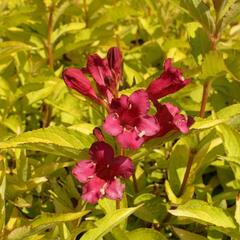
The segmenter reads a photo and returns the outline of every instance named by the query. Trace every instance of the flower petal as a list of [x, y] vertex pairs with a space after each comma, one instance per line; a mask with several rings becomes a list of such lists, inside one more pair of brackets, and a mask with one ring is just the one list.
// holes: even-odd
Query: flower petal
[[159, 123], [160, 129], [158, 136], [161, 136], [167, 133], [168, 131], [173, 130], [178, 130], [184, 133], [187, 133], [189, 130], [188, 122], [185, 116], [181, 114], [179, 114], [180, 110], [179, 108], [175, 106], [170, 103], [165, 103], [163, 104], [159, 104], [158, 106], [158, 110], [156, 114], [156, 117]]
[[111, 72], [106, 62], [100, 56], [96, 54], [93, 54], [88, 56], [87, 64], [87, 68], [89, 72], [92, 76], [96, 82], [98, 86], [106, 86], [105, 80], [105, 78], [110, 77], [111, 77]]
[[111, 111], [112, 112], [118, 112], [116, 113], [121, 114], [122, 111], [127, 110], [129, 106], [129, 102], [128, 101], [129, 97], [125, 95], [121, 95], [121, 97], [116, 99], [112, 99], [114, 100], [111, 103], [111, 107], [110, 105]]
[[178, 114], [174, 116], [174, 118], [173, 122], [177, 129], [178, 129], [183, 133], [188, 133], [189, 131], [188, 122], [185, 117], [185, 116], [181, 114]]
[[[157, 135], [158, 136], [162, 136], [166, 134], [168, 132], [174, 129], [173, 121], [173, 117], [176, 112], [178, 109], [178, 108], [169, 103], [167, 104], [159, 104], [158, 107], [157, 112], [155, 116], [157, 119], [158, 120], [160, 129]], [[173, 111], [172, 113], [171, 115], [171, 110]]]
[[130, 108], [131, 108], [132, 111], [136, 111], [136, 114], [146, 114], [150, 106], [148, 95], [146, 91], [142, 90], [138, 90], [134, 92], [133, 92], [129, 98], [129, 104], [131, 104]]
[[82, 199], [89, 203], [95, 204], [101, 198], [105, 195], [105, 188], [107, 187], [107, 183], [103, 179], [96, 177], [95, 177], [89, 181], [83, 186]]
[[172, 116], [174, 116], [179, 113], [180, 113], [180, 109], [172, 104], [170, 103], [165, 103], [157, 105], [159, 106], [162, 107], [160, 106], [165, 106], [169, 112], [169, 114], [170, 112]]
[[106, 165], [110, 163], [113, 160], [114, 156], [114, 152], [112, 146], [104, 142], [96, 142], [94, 143], [93, 143], [89, 151], [89, 153], [91, 157], [92, 160], [98, 164], [101, 164]]
[[81, 161], [77, 163], [75, 167], [73, 168], [72, 173], [76, 178], [79, 182], [84, 183], [88, 181], [89, 179], [95, 175], [95, 167], [96, 165], [92, 162], [94, 161], [88, 160], [81, 160]]
[[130, 131], [126, 130], [121, 133], [117, 136], [117, 141], [120, 143], [121, 147], [126, 148], [134, 149], [138, 149], [144, 141], [144, 139], [143, 138], [138, 136], [137, 132], [134, 129]]
[[109, 134], [113, 136], [116, 136], [121, 133], [123, 129], [121, 125], [120, 126], [119, 116], [115, 113], [110, 113], [106, 118], [103, 125], [103, 129]]
[[125, 187], [125, 185], [121, 183], [119, 179], [115, 179], [111, 181], [108, 185], [106, 189], [106, 196], [111, 199], [115, 200], [119, 200], [122, 199], [123, 194]]
[[91, 74], [97, 84], [98, 90], [108, 101], [110, 104], [113, 97], [113, 95], [109, 89], [110, 88], [115, 88], [115, 84], [112, 80], [112, 75], [111, 71], [108, 66], [107, 60], [103, 59], [98, 55], [97, 54], [93, 54], [88, 56], [87, 65], [88, 72]]
[[92, 86], [91, 85], [90, 81], [86, 78], [81, 70], [76, 68], [71, 67], [64, 70], [62, 75], [65, 83], [68, 87], [73, 89], [86, 96], [98, 102], [99, 100]]
[[113, 171], [114, 175], [118, 177], [120, 176], [126, 178], [128, 178], [133, 174], [134, 170], [134, 166], [130, 158], [122, 156], [117, 156], [112, 163], [111, 167], [111, 171]]
[[160, 128], [158, 122], [156, 118], [152, 116], [147, 115], [143, 117], [141, 117], [139, 118], [138, 129], [140, 131], [139, 135], [151, 136], [156, 135]]

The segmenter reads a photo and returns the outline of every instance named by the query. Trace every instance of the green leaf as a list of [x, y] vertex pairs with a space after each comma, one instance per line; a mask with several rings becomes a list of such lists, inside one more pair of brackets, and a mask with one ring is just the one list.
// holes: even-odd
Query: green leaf
[[62, 127], [49, 127], [49, 128], [34, 130], [35, 131], [26, 132], [22, 134], [0, 143], [0, 149], [18, 148], [22, 148], [35, 151], [40, 151], [56, 155], [69, 157], [72, 158], [79, 158], [80, 154], [84, 148], [88, 148], [93, 142], [93, 138], [90, 136], [77, 131]]
[[111, 234], [114, 238], [116, 240], [131, 240], [128, 236], [128, 232], [124, 230], [121, 230], [123, 229], [119, 226], [118, 226], [114, 228], [113, 228], [111, 232]]
[[230, 51], [230, 52], [227, 59], [225, 61], [226, 66], [228, 71], [233, 79], [239, 82], [240, 80], [240, 66], [239, 68], [240, 62], [240, 55], [239, 51], [238, 51], [232, 50], [234, 51]]
[[[223, 6], [226, 1], [227, 0], [212, 0], [214, 5], [215, 10], [217, 14], [218, 16], [219, 14], [220, 9], [223, 7]], [[234, 1], [236, 0], [232, 0]]]
[[211, 16], [209, 7], [202, 1], [200, 0], [181, 0], [181, 6], [188, 11], [189, 15], [191, 16], [201, 24], [205, 29], [208, 33], [212, 33], [214, 30], [214, 22], [212, 16]]
[[33, 236], [33, 240], [34, 239], [37, 239], [35, 234], [39, 234], [37, 233], [42, 232], [47, 228], [49, 228], [49, 225], [56, 224], [62, 222], [77, 220], [90, 212], [88, 211], [83, 211], [81, 212], [72, 213], [60, 214], [51, 214], [47, 213], [43, 214], [36, 218], [33, 222], [28, 225], [26, 225], [16, 228], [12, 231], [9, 234], [7, 239], [12, 240], [32, 239], [28, 237]]
[[5, 193], [6, 187], [6, 173], [5, 158], [4, 160], [2, 156], [0, 156], [0, 214], [0, 231], [3, 231], [5, 224], [6, 209], [5, 202], [5, 197], [6, 191]]
[[6, 60], [7, 58], [11, 57], [11, 55], [20, 51], [31, 50], [32, 48], [32, 47], [24, 43], [15, 41], [6, 41], [4, 42], [0, 42], [0, 61]]
[[217, 20], [220, 21], [226, 14], [236, 1], [237, 0], [212, 0], [214, 1], [214, 5], [215, 9], [217, 12]]
[[[239, 18], [240, 10], [240, 1], [238, 0], [232, 1], [234, 0], [230, 0], [228, 4], [229, 4], [229, 5], [226, 4], [227, 7], [226, 7], [227, 10], [225, 11], [227, 11], [225, 15], [223, 17], [220, 30], [223, 31], [225, 27], [229, 24], [230, 24], [237, 19], [238, 16]], [[230, 4], [232, 5], [231, 6], [229, 9], [227, 8]], [[224, 14], [224, 13], [225, 12], [221, 13]]]
[[[223, 124], [216, 127], [218, 132], [221, 137], [223, 141], [223, 143], [227, 156], [227, 157], [231, 158], [240, 159], [240, 135], [237, 131], [226, 125]], [[240, 168], [238, 165], [234, 164], [231, 163], [233, 162], [229, 162], [230, 165], [234, 173], [235, 177], [235, 178], [239, 183], [240, 185]]]
[[130, 232], [128, 232], [127, 237], [128, 235], [129, 239], [134, 240], [144, 239], [145, 240], [167, 240], [167, 238], [161, 233], [160, 232], [153, 229], [145, 228], [139, 228]]
[[95, 223], [97, 227], [88, 231], [82, 236], [81, 240], [94, 240], [99, 239], [109, 232], [111, 231], [111, 229], [115, 227], [125, 219], [137, 210], [141, 205], [140, 206], [132, 208], [125, 208], [116, 210], [110, 214], [106, 214], [103, 218], [99, 220]]
[[34, 169], [33, 176], [34, 177], [48, 176], [48, 175], [52, 174], [57, 170], [62, 168], [71, 166], [75, 164], [75, 161], [70, 161], [72, 162], [54, 162], [42, 164], [41, 165], [40, 167]]
[[175, 145], [171, 153], [171, 155], [169, 161], [168, 174], [168, 178], [171, 188], [175, 194], [176, 195], [178, 195], [179, 190], [182, 183], [189, 157], [190, 151], [189, 147], [184, 141], [180, 140]]
[[227, 70], [226, 66], [224, 62], [223, 57], [221, 53], [216, 51], [211, 51], [205, 55], [202, 65], [202, 74], [201, 78], [206, 79], [210, 77], [217, 77], [215, 76], [223, 72], [226, 72]]
[[38, 227], [42, 225], [53, 224], [60, 222], [64, 222], [71, 221], [81, 218], [85, 215], [89, 213], [89, 211], [82, 211], [80, 212], [59, 214], [55, 214], [45, 213], [36, 218], [31, 224], [32, 228], [34, 228]]
[[240, 194], [238, 194], [236, 198], [236, 205], [235, 214], [235, 218], [239, 226], [240, 229]]
[[181, 240], [206, 240], [208, 239], [198, 234], [193, 233], [179, 228], [173, 227], [173, 230], [180, 239]]
[[185, 187], [183, 194], [179, 197], [177, 197], [171, 188], [171, 187], [168, 181], [166, 179], [165, 184], [165, 190], [169, 199], [171, 202], [171, 203], [179, 205], [180, 204], [182, 204], [186, 202], [190, 199], [191, 199], [194, 193], [194, 186], [190, 185]]
[[138, 195], [134, 200], [134, 204], [136, 205], [141, 204], [145, 204], [135, 212], [134, 215], [143, 220], [147, 222], [154, 223], [159, 223], [163, 221], [167, 214], [167, 210], [169, 209], [168, 204], [164, 203], [161, 198], [155, 196], [154, 194], [150, 193], [145, 193]]
[[184, 217], [189, 218], [201, 223], [208, 225], [214, 225], [220, 227], [227, 228], [236, 229], [236, 225], [234, 221], [230, 215], [224, 210], [221, 208], [216, 207], [212, 206], [205, 202], [200, 200], [190, 200], [190, 201], [180, 206], [175, 210], [169, 210], [169, 212], [175, 216]]
[[192, 53], [196, 61], [199, 65], [203, 57], [209, 51], [211, 47], [211, 43], [207, 34], [202, 28], [198, 28], [195, 32], [193, 37], [190, 37], [189, 42], [191, 46], [192, 49]]
[[226, 121], [226, 119], [209, 119], [195, 118], [196, 121], [194, 123], [191, 127], [191, 129], [197, 129], [201, 130], [211, 128]]
[[61, 26], [53, 32], [52, 37], [52, 43], [55, 43], [60, 36], [66, 33], [71, 32], [79, 31], [85, 27], [85, 23], [78, 22], [74, 22], [72, 23], [66, 24], [62, 26]]
[[218, 111], [216, 114], [219, 119], [228, 118], [230, 118], [238, 114], [240, 114], [240, 104], [238, 103], [236, 104], [234, 104], [226, 107]]

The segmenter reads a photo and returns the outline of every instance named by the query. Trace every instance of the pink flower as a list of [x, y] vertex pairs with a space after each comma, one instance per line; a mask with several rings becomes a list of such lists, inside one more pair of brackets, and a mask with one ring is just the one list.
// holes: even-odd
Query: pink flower
[[76, 68], [71, 67], [64, 70], [62, 75], [65, 83], [68, 87], [77, 91], [83, 95], [88, 97], [97, 102], [99, 102], [99, 99], [91, 85], [90, 81], [86, 78], [81, 70]]
[[128, 148], [135, 149], [139, 148], [144, 141], [144, 136], [152, 136], [156, 134], [159, 130], [159, 126], [157, 121], [155, 117], [148, 115], [147, 112], [149, 109], [149, 102], [147, 93], [143, 90], [138, 90], [133, 93], [130, 97], [123, 95], [119, 98], [113, 100], [110, 106], [110, 113], [105, 120], [103, 127], [105, 131], [111, 135], [116, 137], [117, 140], [123, 148]]
[[120, 81], [122, 73], [122, 57], [121, 53], [119, 49], [115, 47], [109, 49], [107, 54], [107, 58], [102, 58], [98, 55], [96, 54], [90, 55], [88, 56], [87, 65], [87, 69], [96, 82], [99, 92], [108, 100], [109, 104], [113, 98], [116, 94], [118, 83]]
[[156, 136], [162, 136], [166, 134], [168, 132], [172, 130], [175, 130], [180, 131], [183, 133], [188, 133], [189, 131], [189, 127], [188, 120], [184, 115], [180, 114], [180, 109], [170, 103], [165, 103], [161, 104], [158, 104], [157, 109], [156, 117], [158, 121], [160, 129]]
[[108, 144], [104, 142], [94, 142], [89, 150], [90, 160], [82, 160], [73, 168], [72, 172], [79, 182], [84, 184], [83, 187], [82, 198], [86, 201], [90, 203], [95, 203], [101, 198], [105, 196], [111, 199], [117, 200], [122, 198], [123, 192], [125, 188], [124, 184], [120, 183], [119, 177], [128, 178], [133, 174], [134, 168], [133, 164], [130, 158], [123, 156], [114, 157], [114, 152], [112, 147]]
[[150, 99], [154, 102], [158, 99], [167, 95], [175, 92], [187, 85], [190, 81], [190, 79], [184, 79], [181, 70], [172, 66], [171, 59], [166, 59], [164, 63], [164, 71], [160, 76], [160, 77], [151, 82], [146, 91], [147, 91], [148, 94]]

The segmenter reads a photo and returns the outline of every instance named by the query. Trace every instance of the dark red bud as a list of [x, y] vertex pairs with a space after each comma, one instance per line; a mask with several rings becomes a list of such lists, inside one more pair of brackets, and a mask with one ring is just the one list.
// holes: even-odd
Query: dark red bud
[[64, 70], [62, 75], [65, 83], [68, 87], [77, 91], [83, 95], [88, 97], [96, 101], [97, 102], [99, 102], [99, 99], [94, 90], [90, 82], [85, 76], [81, 70], [76, 68], [71, 67]]
[[95, 136], [98, 141], [105, 142], [105, 139], [100, 128], [99, 127], [95, 127], [93, 131], [93, 135]]

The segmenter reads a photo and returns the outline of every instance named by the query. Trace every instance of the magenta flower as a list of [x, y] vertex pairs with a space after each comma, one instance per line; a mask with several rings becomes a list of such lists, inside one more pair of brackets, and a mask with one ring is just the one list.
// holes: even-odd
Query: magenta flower
[[135, 149], [139, 148], [144, 141], [144, 136], [152, 136], [156, 134], [159, 130], [159, 126], [156, 118], [147, 114], [150, 106], [147, 93], [143, 90], [138, 90], [133, 93], [130, 97], [123, 95], [119, 98], [113, 100], [110, 106], [110, 113], [105, 120], [103, 127], [105, 131], [111, 135], [116, 137], [117, 140], [123, 148], [128, 148]]
[[107, 58], [101, 58], [100, 56], [96, 54], [90, 55], [88, 56], [87, 67], [88, 71], [92, 76], [96, 82], [99, 92], [108, 100], [109, 104], [113, 98], [116, 94], [118, 83], [121, 79], [122, 71], [122, 57], [121, 53], [119, 49], [115, 47], [111, 48], [110, 48], [107, 54]]
[[160, 77], [152, 81], [146, 90], [148, 94], [150, 99], [154, 102], [158, 99], [167, 95], [175, 92], [187, 85], [190, 81], [190, 79], [184, 79], [181, 70], [172, 66], [171, 59], [166, 59], [164, 63], [164, 71], [160, 76]]
[[90, 81], [86, 78], [81, 70], [76, 68], [71, 67], [64, 70], [62, 75], [65, 83], [68, 87], [77, 91], [83, 95], [88, 97], [97, 102], [99, 102], [99, 99], [92, 86], [91, 85]]
[[134, 168], [133, 164], [130, 158], [123, 156], [119, 156], [114, 158], [114, 152], [112, 147], [108, 144], [104, 142], [94, 142], [89, 150], [90, 160], [82, 160], [73, 168], [72, 172], [79, 182], [84, 184], [83, 187], [82, 198], [86, 201], [93, 204], [97, 202], [100, 198], [107, 197], [111, 199], [118, 200], [122, 198], [123, 192], [126, 186], [120, 182], [119, 177], [128, 178], [133, 174]]
[[180, 114], [180, 109], [170, 103], [164, 103], [162, 104], [158, 104], [157, 109], [156, 117], [158, 121], [160, 129], [156, 136], [161, 136], [165, 135], [168, 132], [172, 130], [176, 130], [181, 132], [184, 133], [188, 133], [189, 131], [189, 122], [187, 118], [184, 115]]

